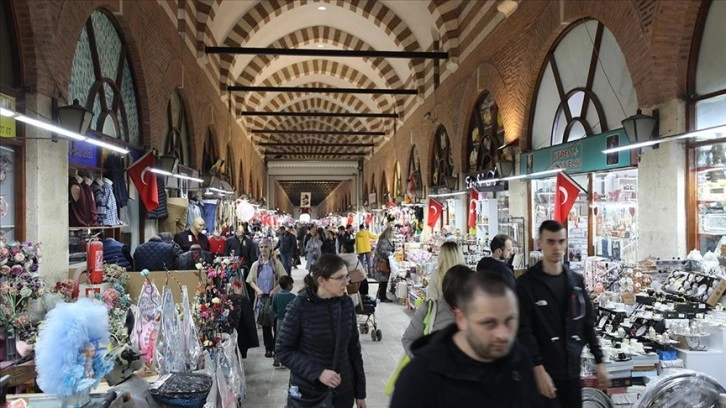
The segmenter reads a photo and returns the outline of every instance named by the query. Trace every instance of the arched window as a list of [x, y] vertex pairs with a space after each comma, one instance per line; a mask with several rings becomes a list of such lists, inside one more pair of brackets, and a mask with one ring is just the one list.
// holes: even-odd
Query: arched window
[[397, 160], [395, 167], [394, 178], [393, 183], [393, 187], [392, 191], [394, 196], [398, 197], [402, 195], [401, 188], [401, 173], [400, 164]]
[[472, 112], [470, 120], [470, 128], [467, 139], [468, 152], [467, 156], [468, 160], [468, 168], [470, 172], [493, 169], [495, 160], [498, 150], [504, 143], [504, 132], [501, 115], [497, 106], [490, 92], [484, 92], [480, 97], [475, 106]]
[[530, 122], [531, 146], [534, 150], [571, 141], [594, 134], [622, 127], [621, 121], [637, 112], [637, 97], [624, 56], [613, 34], [600, 21], [588, 19], [572, 24], [551, 50], [541, 71], [533, 104], [533, 116]]
[[89, 131], [121, 140], [131, 145], [141, 146], [137, 100], [132, 68], [128, 56], [128, 48], [112, 16], [96, 9], [91, 15], [82, 31], [76, 49], [72, 65], [69, 89], [69, 101], [77, 100], [95, 114]]
[[723, 50], [726, 39], [726, 26], [722, 23], [726, 17], [726, 2], [709, 0], [703, 3], [700, 12], [698, 29], [702, 26], [702, 31], [695, 34], [695, 38], [700, 37], [700, 42], [694, 41], [692, 45], [689, 77], [688, 84], [689, 130], [703, 129], [726, 124], [726, 75], [724, 71], [726, 64], [726, 54]]
[[238, 189], [237, 194], [241, 194], [245, 191], [244, 176], [244, 167], [243, 160], [240, 160], [239, 164], [237, 184], [238, 185]]
[[[376, 203], [378, 202], [376, 184], [375, 173], [372, 173], [371, 175], [371, 179], [370, 186], [371, 190], [370, 190], [369, 194], [375, 194], [376, 199]], [[375, 204], [369, 202], [370, 205]]]
[[202, 166], [202, 171], [205, 173], [209, 171], [215, 163], [218, 156], [218, 151], [215, 138], [211, 128], [208, 128], [207, 133], [205, 140], [203, 149]]
[[[423, 191], [423, 186], [422, 175], [420, 167], [420, 161], [416, 146], [413, 146], [410, 153], [408, 169], [406, 182], [407, 190], [409, 189], [409, 183], [412, 178], [414, 183], [414, 193], [417, 191]], [[422, 196], [418, 196], [417, 192], [417, 198], [422, 198]], [[410, 197], [412, 199], [416, 197]]]
[[232, 149], [231, 145], [228, 145], [227, 148], [223, 174], [222, 179], [227, 182], [231, 185], [234, 181], [233, 160]]
[[380, 193], [379, 199], [381, 204], [386, 204], [388, 200], [388, 193], [389, 193], [386, 174], [384, 170], [381, 177], [379, 193]]
[[174, 91], [171, 96], [167, 105], [165, 129], [166, 139], [164, 145], [164, 154], [176, 157], [181, 165], [189, 166], [190, 162], [189, 157], [190, 153], [189, 142], [189, 133], [186, 121], [185, 108], [182, 98], [178, 91]]
[[447, 187], [446, 182], [447, 178], [453, 176], [454, 170], [454, 166], [450, 140], [447, 132], [444, 126], [440, 125], [436, 130], [432, 152], [431, 169], [431, 187]]
[[368, 193], [369, 195], [368, 188], [368, 182], [366, 181], [364, 181], [363, 194], [363, 201], [366, 202], [367, 202], [368, 198]]

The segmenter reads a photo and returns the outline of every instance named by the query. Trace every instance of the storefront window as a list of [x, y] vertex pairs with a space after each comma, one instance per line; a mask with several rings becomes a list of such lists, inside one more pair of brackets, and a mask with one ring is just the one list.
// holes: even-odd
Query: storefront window
[[703, 2], [706, 9], [701, 11], [705, 17], [700, 44], [700, 49], [693, 50], [697, 56], [697, 64], [694, 78], [696, 82], [689, 85], [692, 90], [689, 94], [694, 95], [691, 100], [695, 105], [695, 116], [694, 121], [695, 129], [702, 129], [717, 126], [726, 123], [726, 118], [723, 113], [726, 112], [726, 75], [723, 70], [726, 65], [726, 55], [723, 51], [723, 45], [726, 40], [726, 31], [723, 22], [726, 17], [726, 2], [720, 1]]
[[593, 222], [594, 232], [593, 237], [594, 255], [631, 264], [637, 263], [638, 224], [637, 209], [637, 170], [625, 170], [606, 173], [595, 173], [593, 187]]
[[[568, 242], [568, 248], [567, 259], [570, 263], [570, 268], [574, 270], [583, 270], [585, 259], [588, 255], [588, 198], [586, 193], [581, 192], [571, 210], [566, 221]], [[536, 180], [532, 182], [532, 195], [534, 202], [532, 217], [532, 235], [536, 243], [538, 229], [542, 222], [553, 219], [556, 178], [547, 178], [549, 179]], [[588, 186], [588, 176], [584, 174], [571, 176], [577, 183], [584, 187]]]
[[15, 181], [16, 151], [14, 147], [1, 145], [0, 148], [0, 241], [12, 242], [16, 239], [15, 232], [16, 226], [15, 203], [16, 205]]
[[720, 143], [696, 148], [696, 157], [697, 197], [697, 241], [698, 249], [704, 254], [708, 250], [722, 255], [726, 253], [726, 143]]
[[[407, 193], [412, 193], [408, 190], [414, 189], [413, 193], [417, 195], [416, 199], [417, 198], [423, 198], [415, 191], [423, 191], [423, 185], [422, 176], [420, 168], [420, 160], [415, 146], [413, 146], [409, 157], [409, 163], [407, 177], [407, 181], [406, 185]], [[411, 197], [412, 200], [415, 197]]]

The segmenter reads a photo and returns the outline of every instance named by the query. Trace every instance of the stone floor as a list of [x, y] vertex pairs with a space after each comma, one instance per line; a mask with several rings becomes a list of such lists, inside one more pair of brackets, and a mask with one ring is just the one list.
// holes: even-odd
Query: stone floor
[[[384, 395], [384, 387], [389, 377], [403, 354], [400, 339], [410, 319], [410, 315], [404, 306], [394, 303], [379, 303], [376, 310], [376, 315], [378, 327], [382, 332], [382, 341], [374, 342], [369, 335], [361, 335], [361, 343], [367, 382], [367, 396], [366, 403], [369, 408], [383, 408], [389, 406], [389, 397]], [[280, 408], [285, 406], [287, 388], [289, 377], [289, 370], [282, 368], [273, 368], [271, 359], [264, 357], [264, 347], [249, 350], [247, 359], [243, 360], [248, 390], [246, 399], [243, 404], [244, 407], [271, 407]], [[307, 272], [302, 268], [292, 270], [295, 281], [295, 292], [303, 286], [303, 278]], [[370, 293], [375, 293], [378, 285], [372, 284], [370, 288]], [[262, 332], [258, 331], [260, 342], [262, 341]]]

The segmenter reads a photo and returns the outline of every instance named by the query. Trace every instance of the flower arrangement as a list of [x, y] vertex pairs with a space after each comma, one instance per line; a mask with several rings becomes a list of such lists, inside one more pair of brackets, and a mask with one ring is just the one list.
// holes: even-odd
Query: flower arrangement
[[129, 338], [126, 326], [127, 313], [131, 304], [131, 296], [126, 292], [125, 287], [130, 278], [125, 268], [117, 265], [104, 263], [103, 267], [104, 273], [104, 281], [114, 285], [97, 295], [97, 299], [101, 301], [106, 307], [108, 311], [109, 329], [112, 341], [117, 345], [126, 343]]
[[42, 297], [44, 290], [44, 283], [38, 273], [41, 251], [40, 244], [35, 244], [28, 242], [17, 242], [7, 243], [0, 241], [0, 326], [7, 327], [23, 340], [32, 343], [36, 334], [38, 322], [33, 322], [28, 315], [28, 309], [30, 301]]
[[194, 308], [194, 319], [199, 329], [201, 343], [206, 350], [216, 349], [222, 341], [222, 333], [231, 333], [235, 329], [238, 317], [239, 303], [238, 297], [242, 289], [241, 283], [237, 281], [230, 284], [230, 277], [234, 271], [232, 267], [238, 264], [232, 260], [215, 258], [212, 265], [200, 264], [195, 265], [200, 272], [200, 283], [197, 289]]

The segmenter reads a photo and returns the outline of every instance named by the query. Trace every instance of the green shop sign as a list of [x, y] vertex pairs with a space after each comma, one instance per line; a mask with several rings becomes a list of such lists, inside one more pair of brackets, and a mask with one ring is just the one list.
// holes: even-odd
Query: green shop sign
[[632, 159], [634, 150], [629, 150], [607, 154], [602, 153], [604, 149], [629, 145], [630, 143], [623, 128], [587, 137], [570, 142], [520, 154], [520, 174], [529, 174], [547, 170], [561, 168], [570, 173], [584, 173], [604, 171], [633, 166], [637, 161], [637, 155], [634, 163]]

